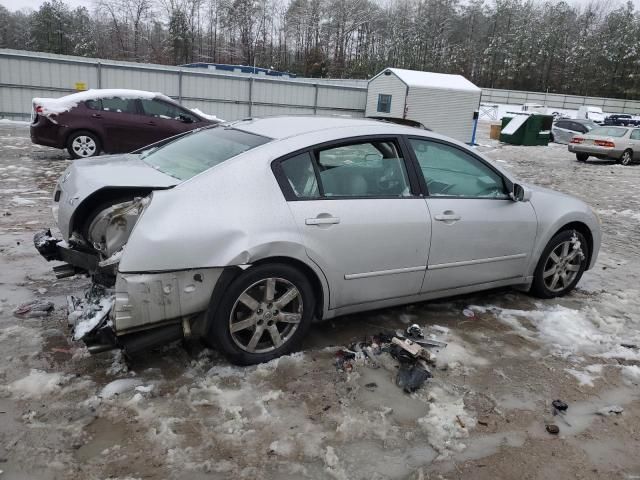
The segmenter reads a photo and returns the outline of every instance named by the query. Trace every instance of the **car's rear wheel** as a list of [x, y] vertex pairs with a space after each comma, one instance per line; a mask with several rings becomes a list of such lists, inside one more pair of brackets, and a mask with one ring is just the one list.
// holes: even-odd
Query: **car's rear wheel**
[[294, 267], [284, 264], [264, 264], [245, 271], [231, 283], [215, 313], [210, 326], [208, 342], [216, 346], [232, 363], [243, 365], [261, 363], [291, 352], [298, 348], [311, 323], [315, 306], [315, 300], [312, 287], [307, 277]]
[[73, 133], [68, 137], [67, 148], [68, 152], [74, 159], [83, 158], [87, 158], [99, 155], [101, 148], [100, 141], [96, 135], [87, 131], [78, 131]]
[[582, 153], [576, 153], [576, 157], [577, 161], [582, 162], [586, 162], [589, 157], [589, 154], [580, 152]]
[[633, 154], [632, 150], [628, 149], [623, 152], [623, 153], [620, 159], [620, 163], [624, 166], [626, 166], [632, 163], [633, 158]]
[[571, 230], [564, 230], [553, 237], [543, 252], [534, 273], [534, 278], [530, 293], [541, 298], [551, 298], [564, 295], [571, 291], [579, 281], [587, 266], [588, 250], [588, 245], [583, 235], [579, 232]]

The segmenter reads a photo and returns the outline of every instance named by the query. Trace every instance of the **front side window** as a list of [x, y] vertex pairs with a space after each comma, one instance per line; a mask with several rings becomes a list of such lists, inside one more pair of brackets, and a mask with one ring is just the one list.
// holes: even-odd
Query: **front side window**
[[145, 115], [165, 119], [180, 120], [183, 118], [188, 119], [193, 122], [197, 119], [178, 107], [174, 105], [156, 100], [141, 99], [141, 104]]
[[90, 109], [95, 110], [101, 110], [102, 108], [101, 100], [99, 99], [95, 99], [93, 100], [89, 100], [85, 101], [85, 106]]
[[483, 198], [492, 198], [505, 199], [509, 198], [506, 192], [502, 176], [497, 173], [488, 166], [471, 155], [456, 147], [426, 140], [416, 139], [411, 139], [410, 143], [416, 155], [422, 173], [426, 182], [429, 195], [434, 196]]
[[268, 142], [271, 139], [237, 130], [218, 127], [198, 131], [178, 138], [158, 148], [152, 148], [143, 152], [140, 157], [144, 162], [162, 172], [181, 180], [186, 180], [233, 157]]
[[105, 98], [101, 99], [102, 109], [104, 111], [114, 112], [119, 113], [130, 113], [134, 114], [137, 113], [136, 104], [136, 99], [131, 99], [115, 97], [110, 98]]
[[565, 121], [558, 121], [556, 124], [557, 128], [568, 129], [570, 128], [570, 126], [569, 122]]
[[390, 95], [383, 94], [379, 94], [378, 98], [377, 111], [377, 112], [386, 113], [390, 113], [392, 96]]

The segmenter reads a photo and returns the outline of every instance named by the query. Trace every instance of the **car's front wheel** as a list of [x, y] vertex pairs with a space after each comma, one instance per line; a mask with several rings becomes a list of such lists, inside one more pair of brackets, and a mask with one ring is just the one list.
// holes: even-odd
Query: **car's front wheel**
[[315, 300], [312, 287], [307, 277], [294, 267], [284, 264], [263, 264], [245, 271], [230, 284], [211, 322], [208, 340], [220, 350], [232, 363], [243, 365], [261, 363], [291, 352], [298, 348], [311, 323], [315, 307]]
[[87, 131], [78, 131], [72, 133], [69, 137], [67, 143], [67, 149], [69, 153], [74, 159], [83, 158], [87, 158], [99, 155], [101, 148], [100, 141], [96, 135]]
[[590, 156], [586, 153], [582, 153], [576, 153], [576, 157], [577, 161], [582, 162], [586, 162], [589, 157]]
[[564, 295], [571, 291], [579, 281], [587, 266], [588, 250], [588, 245], [583, 235], [579, 232], [572, 230], [564, 230], [553, 237], [543, 252], [534, 273], [534, 280], [530, 291], [533, 295], [543, 298], [551, 298]]

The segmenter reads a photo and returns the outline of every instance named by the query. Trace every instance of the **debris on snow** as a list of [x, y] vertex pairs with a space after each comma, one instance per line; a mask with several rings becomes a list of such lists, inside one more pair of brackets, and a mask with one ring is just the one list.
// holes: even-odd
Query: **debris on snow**
[[610, 405], [600, 409], [595, 413], [602, 416], [618, 415], [623, 413], [624, 409], [624, 408], [618, 405]]
[[48, 315], [53, 311], [54, 307], [53, 302], [40, 300], [33, 300], [33, 301], [22, 304], [14, 309], [13, 312], [14, 316], [25, 318], [32, 318], [43, 317]]
[[85, 298], [81, 299], [71, 296], [68, 297], [69, 312], [68, 319], [68, 323], [73, 329], [73, 340], [79, 340], [97, 328], [106, 321], [115, 301], [115, 297], [112, 291], [95, 284], [85, 293]]
[[109, 399], [119, 395], [126, 392], [133, 390], [140, 386], [143, 382], [142, 380], [134, 378], [126, 378], [115, 380], [106, 385], [100, 392], [99, 397], [105, 399]]
[[15, 381], [8, 385], [8, 390], [19, 398], [40, 398], [58, 391], [68, 378], [64, 375], [60, 373], [49, 373], [36, 369], [31, 369], [30, 374], [23, 378]]

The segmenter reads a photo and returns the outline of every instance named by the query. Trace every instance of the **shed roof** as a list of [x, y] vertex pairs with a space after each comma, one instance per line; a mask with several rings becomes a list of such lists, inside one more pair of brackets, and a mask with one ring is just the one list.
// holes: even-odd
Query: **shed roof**
[[392, 68], [387, 68], [375, 77], [376, 78], [388, 71], [394, 74], [409, 87], [417, 87], [434, 88], [454, 90], [461, 90], [479, 92], [481, 89], [461, 75], [446, 74], [420, 71]]

